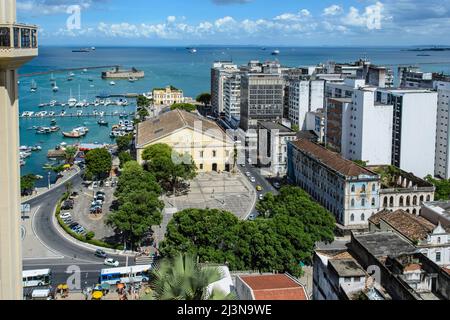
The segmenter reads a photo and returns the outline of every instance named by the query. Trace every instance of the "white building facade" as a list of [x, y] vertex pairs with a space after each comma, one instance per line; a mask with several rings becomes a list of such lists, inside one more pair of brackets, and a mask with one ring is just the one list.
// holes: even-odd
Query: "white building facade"
[[450, 178], [450, 163], [449, 159], [450, 151], [450, 146], [449, 142], [450, 136], [449, 132], [450, 120], [450, 111], [449, 107], [450, 99], [450, 82], [442, 81], [434, 81], [434, 87], [437, 91], [438, 97], [437, 118], [436, 127], [436, 143], [435, 166], [435, 175], [446, 180]]
[[288, 117], [292, 124], [297, 125], [300, 130], [306, 130], [306, 114], [309, 112], [313, 112], [324, 107], [324, 94], [325, 80], [308, 80], [297, 79], [295, 80], [290, 80], [288, 83], [289, 88], [288, 89], [289, 94], [288, 101], [288, 105], [289, 113]]
[[232, 118], [236, 119], [240, 119], [240, 108], [241, 80], [241, 76], [239, 73], [235, 73], [224, 80], [223, 92], [223, 96], [224, 110], [226, 118], [230, 121]]

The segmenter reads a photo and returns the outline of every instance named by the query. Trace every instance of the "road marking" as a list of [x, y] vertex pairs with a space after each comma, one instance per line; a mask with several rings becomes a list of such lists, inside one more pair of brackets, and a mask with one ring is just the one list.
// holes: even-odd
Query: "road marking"
[[41, 206], [38, 206], [37, 210], [35, 212], [32, 217], [32, 221], [31, 226], [32, 226], [32, 230], [34, 234], [41, 244], [49, 251], [57, 255], [61, 255], [56, 257], [60, 258], [64, 258], [64, 255], [61, 253], [55, 250], [50, 248], [41, 240], [36, 231], [35, 226], [35, 218], [39, 211]]

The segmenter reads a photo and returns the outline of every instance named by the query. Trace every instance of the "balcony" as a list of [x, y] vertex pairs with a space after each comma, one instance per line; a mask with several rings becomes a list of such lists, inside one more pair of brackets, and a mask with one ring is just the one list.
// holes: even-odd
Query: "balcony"
[[26, 25], [22, 24], [0, 24], [0, 67], [17, 68], [38, 55], [38, 37], [37, 26]]

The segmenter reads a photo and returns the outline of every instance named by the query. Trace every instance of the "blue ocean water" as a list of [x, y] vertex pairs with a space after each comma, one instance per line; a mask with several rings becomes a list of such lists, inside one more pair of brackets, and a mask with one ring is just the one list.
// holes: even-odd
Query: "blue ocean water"
[[[25, 74], [60, 69], [112, 65], [120, 65], [125, 68], [134, 67], [145, 71], [146, 77], [132, 84], [126, 80], [117, 80], [115, 86], [110, 86], [109, 81], [101, 79], [101, 69], [96, 69], [83, 73], [77, 70], [73, 81], [67, 81], [68, 73], [53, 73], [60, 91], [54, 94], [51, 88], [50, 74], [20, 78], [20, 111], [54, 111], [58, 114], [63, 108], [53, 107], [39, 108], [39, 103], [47, 103], [53, 100], [66, 103], [72, 91], [72, 97], [93, 101], [96, 95], [103, 93], [113, 94], [149, 92], [152, 88], [173, 85], [183, 90], [186, 96], [195, 97], [198, 93], [210, 91], [210, 69], [213, 62], [219, 60], [231, 60], [238, 64], [245, 64], [250, 60], [274, 60], [270, 53], [275, 49], [280, 49], [281, 53], [276, 58], [285, 66], [311, 65], [332, 60], [339, 62], [350, 62], [366, 57], [374, 63], [382, 65], [392, 65], [395, 71], [397, 64], [411, 64], [420, 65], [424, 71], [429, 71], [450, 73], [450, 51], [431, 52], [429, 56], [417, 56], [418, 52], [404, 51], [400, 48], [340, 48], [322, 47], [268, 48], [264, 51], [259, 47], [199, 47], [197, 54], [192, 54], [183, 47], [140, 47], [136, 48], [114, 47], [99, 47], [94, 51], [87, 53], [73, 53], [71, 47], [40, 47], [38, 57], [20, 69], [18, 74]], [[50, 126], [50, 119], [44, 119], [20, 119], [21, 145], [42, 145], [43, 151], [34, 153], [26, 160], [27, 164], [22, 169], [22, 174], [32, 173], [44, 176], [48, 173], [41, 167], [48, 162], [47, 151], [62, 142], [73, 143], [77, 141], [64, 138], [60, 132], [42, 136], [30, 129], [34, 126]], [[89, 134], [81, 140], [85, 142], [112, 143], [109, 135], [111, 125], [119, 122], [119, 117], [108, 117], [109, 127], [99, 127], [95, 118], [57, 118], [57, 124], [64, 132], [78, 126], [87, 126], [90, 130]], [[91, 112], [95, 109], [109, 113], [116, 111], [133, 111], [136, 103], [129, 98], [130, 105], [126, 107], [115, 106], [82, 108], [84, 113]], [[29, 91], [33, 80], [38, 84], [38, 90], [34, 94]], [[76, 113], [76, 109], [65, 108], [67, 113]], [[93, 78], [93, 83], [87, 80]], [[39, 184], [45, 184], [44, 180]]]

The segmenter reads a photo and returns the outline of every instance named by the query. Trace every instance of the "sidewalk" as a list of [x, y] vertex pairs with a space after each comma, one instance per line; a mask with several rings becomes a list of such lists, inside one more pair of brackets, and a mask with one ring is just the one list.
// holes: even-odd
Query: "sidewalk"
[[79, 167], [77, 166], [73, 166], [72, 168], [68, 170], [63, 173], [63, 177], [58, 179], [55, 184], [50, 185], [50, 189], [47, 187], [36, 188], [34, 194], [29, 196], [21, 197], [21, 203], [29, 201], [41, 195], [42, 195], [63, 184], [72, 178], [81, 171]]

